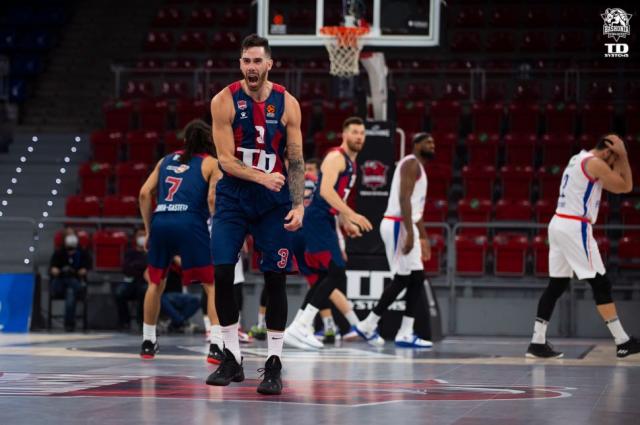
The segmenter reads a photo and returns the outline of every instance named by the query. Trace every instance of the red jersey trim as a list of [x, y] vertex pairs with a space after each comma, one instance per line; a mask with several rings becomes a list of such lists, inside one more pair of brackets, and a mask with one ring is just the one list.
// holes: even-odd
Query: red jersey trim
[[579, 221], [590, 224], [590, 220], [588, 218], [579, 216], [570, 215], [558, 213], [555, 213], [555, 215], [561, 218], [569, 219]]
[[591, 177], [587, 172], [585, 166], [586, 162], [590, 159], [594, 157], [592, 156], [588, 156], [581, 161], [581, 169], [586, 178], [592, 183], [594, 183], [599, 179]]

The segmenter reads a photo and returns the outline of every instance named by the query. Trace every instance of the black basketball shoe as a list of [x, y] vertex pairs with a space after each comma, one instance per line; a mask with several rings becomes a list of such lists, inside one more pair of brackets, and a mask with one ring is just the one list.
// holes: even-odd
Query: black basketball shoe
[[232, 382], [242, 382], [244, 379], [244, 374], [242, 364], [237, 362], [233, 354], [229, 350], [225, 348], [223, 352], [224, 356], [219, 367], [213, 373], [209, 375], [206, 381], [206, 385], [221, 386], [226, 386]]
[[149, 340], [144, 340], [142, 344], [141, 349], [140, 355], [142, 359], [153, 359], [158, 352], [159, 352], [159, 345], [157, 341], [154, 343]]
[[561, 358], [565, 355], [561, 352], [558, 352], [554, 350], [551, 344], [548, 341], [543, 344], [530, 343], [527, 351], [525, 356], [529, 358]]
[[633, 354], [640, 353], [640, 341], [632, 336], [631, 336], [629, 340], [623, 344], [617, 345], [616, 354], [618, 358], [623, 358]]
[[206, 359], [208, 363], [213, 364], [220, 364], [224, 358], [224, 354], [223, 352], [217, 344], [211, 343], [209, 347], [209, 351]]
[[262, 382], [257, 386], [257, 392], [264, 395], [279, 395], [282, 391], [282, 386], [281, 373], [282, 365], [278, 356], [272, 355], [267, 360], [264, 368], [258, 369], [259, 372], [263, 378]]

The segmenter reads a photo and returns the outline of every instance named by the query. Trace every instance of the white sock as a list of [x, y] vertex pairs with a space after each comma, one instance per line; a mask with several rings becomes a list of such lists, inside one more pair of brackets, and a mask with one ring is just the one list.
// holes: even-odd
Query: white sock
[[275, 355], [281, 358], [282, 357], [283, 343], [283, 338], [284, 332], [274, 331], [267, 331], [267, 340], [268, 348], [267, 359], [274, 355]]
[[536, 344], [546, 344], [546, 334], [548, 322], [540, 318], [536, 318], [534, 325], [534, 330], [532, 338], [531, 343]]
[[361, 322], [361, 329], [367, 332], [373, 332], [376, 328], [380, 319], [380, 316], [379, 316], [372, 311], [371, 311], [364, 321]]
[[224, 344], [224, 348], [228, 349], [234, 356], [237, 362], [241, 364], [241, 354], [238, 333], [239, 324], [237, 323], [231, 325], [227, 326], [221, 326], [222, 337]]
[[205, 331], [206, 341], [210, 341], [211, 325], [211, 321], [207, 315], [204, 315], [203, 320], [205, 328]]
[[222, 327], [219, 325], [212, 325], [211, 328], [209, 336], [209, 342], [217, 345], [222, 349], [224, 344], [223, 342], [222, 331]]
[[413, 334], [414, 318], [403, 315], [402, 319], [401, 326], [397, 334], [397, 337], [399, 337]]
[[266, 323], [265, 314], [261, 313], [258, 313], [258, 322], [257, 326], [260, 328], [266, 328]]
[[143, 323], [143, 341], [148, 340], [152, 342], [152, 343], [156, 343], [157, 340], [156, 335], [156, 325], [149, 325], [145, 323]]
[[332, 316], [328, 316], [322, 318], [324, 329], [325, 331], [330, 330], [336, 330], [336, 325]]
[[296, 321], [305, 328], [312, 325], [313, 321], [319, 310], [311, 304], [308, 304], [300, 315]]
[[357, 316], [353, 310], [351, 310], [344, 315], [347, 320], [351, 326], [355, 326], [359, 321], [359, 320]]
[[630, 339], [628, 335], [624, 330], [618, 318], [616, 316], [615, 318], [605, 322], [614, 339], [617, 346], [626, 342]]

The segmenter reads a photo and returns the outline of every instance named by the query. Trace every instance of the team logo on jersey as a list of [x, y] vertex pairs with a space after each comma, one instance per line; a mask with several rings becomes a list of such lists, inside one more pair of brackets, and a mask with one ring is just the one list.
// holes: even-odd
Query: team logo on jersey
[[186, 164], [182, 164], [178, 166], [170, 165], [166, 167], [167, 170], [172, 171], [178, 174], [184, 173], [185, 172], [189, 170], [190, 166]]
[[270, 104], [269, 103], [266, 107], [266, 115], [268, 118], [272, 118], [275, 117], [276, 109], [274, 105]]
[[387, 174], [389, 167], [380, 161], [376, 160], [367, 160], [361, 167], [361, 171], [363, 175], [362, 182], [365, 186], [371, 189], [378, 189], [387, 185]]
[[240, 114], [240, 119], [244, 119], [248, 118], [248, 116], [247, 112], [243, 111]]
[[237, 104], [238, 109], [243, 110], [247, 108], [247, 102], [244, 100], [239, 100], [238, 99]]

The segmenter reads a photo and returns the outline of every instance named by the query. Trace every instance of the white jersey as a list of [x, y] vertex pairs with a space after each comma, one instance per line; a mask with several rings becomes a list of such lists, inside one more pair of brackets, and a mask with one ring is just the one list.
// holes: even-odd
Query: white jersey
[[411, 154], [406, 156], [398, 163], [394, 172], [391, 187], [387, 208], [384, 214], [385, 217], [396, 218], [401, 218], [400, 195], [400, 177], [402, 165], [409, 160], [417, 160], [419, 165], [420, 174], [415, 183], [411, 197], [411, 202], [412, 222], [416, 223], [422, 218], [426, 199], [428, 182], [425, 169], [415, 155]]
[[586, 162], [595, 155], [583, 150], [572, 157], [564, 171], [561, 182], [556, 212], [560, 216], [570, 216], [584, 219], [595, 225], [600, 204], [602, 189], [602, 183], [588, 175], [586, 171]]

